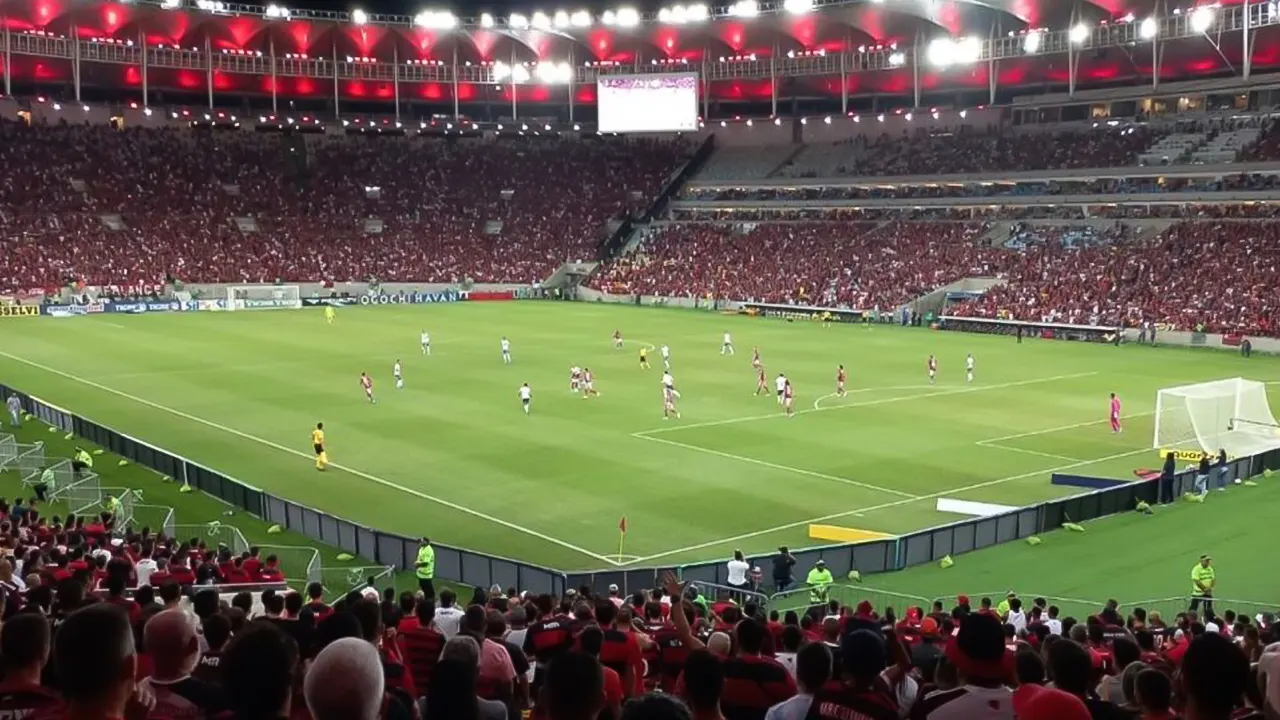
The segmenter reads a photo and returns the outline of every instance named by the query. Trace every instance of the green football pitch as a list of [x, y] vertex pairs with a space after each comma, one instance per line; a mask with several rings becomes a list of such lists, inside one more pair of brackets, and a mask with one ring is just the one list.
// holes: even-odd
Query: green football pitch
[[[939, 498], [1021, 506], [1079, 491], [1048, 484], [1056, 470], [1132, 479], [1137, 468], [1157, 467], [1151, 415], [1158, 388], [1237, 376], [1280, 382], [1280, 362], [1217, 352], [1038, 341], [882, 326], [823, 325], [675, 310], [543, 302], [340, 308], [336, 323], [327, 326], [320, 311], [85, 317], [65, 320], [4, 318], [0, 381], [284, 497], [375, 527], [568, 570], [679, 563], [816, 544], [807, 533], [813, 522], [893, 535], [963, 519], [935, 508]], [[797, 416], [785, 419], [772, 394], [756, 397], [751, 347], [759, 347], [770, 379], [784, 372], [795, 386]], [[652, 370], [639, 368], [638, 350], [669, 344], [683, 418], [663, 421], [660, 392], [661, 358], [651, 351]], [[333, 465], [327, 474], [314, 471], [308, 433], [323, 420]], [[600, 396], [585, 400], [569, 391], [568, 370], [574, 364], [592, 369]], [[1124, 400], [1125, 431], [1112, 435], [1105, 423], [1109, 391]], [[932, 591], [932, 576], [901, 573], [884, 581], [920, 592]], [[378, 403], [367, 403], [357, 383], [361, 370], [375, 378]], [[850, 370], [849, 395], [833, 396], [837, 364]], [[523, 414], [517, 389], [527, 381], [534, 391], [532, 414]], [[939, 382], [929, 385], [924, 366], [929, 353], [940, 359]], [[405, 389], [395, 389], [390, 370], [398, 358], [404, 365]], [[424, 357], [417, 341], [422, 328], [431, 332], [433, 355]], [[511, 339], [513, 363], [505, 366], [498, 350], [502, 335]], [[737, 355], [720, 355], [722, 333], [732, 332]], [[964, 381], [965, 354], [976, 357], [976, 379]], [[1274, 487], [1249, 489], [1276, 505]], [[625, 515], [629, 531], [620, 550], [618, 524]], [[623, 350], [612, 348], [615, 328], [626, 338]], [[1097, 523], [1125, 526], [1127, 517]], [[1021, 554], [1009, 563], [1037, 563]]]

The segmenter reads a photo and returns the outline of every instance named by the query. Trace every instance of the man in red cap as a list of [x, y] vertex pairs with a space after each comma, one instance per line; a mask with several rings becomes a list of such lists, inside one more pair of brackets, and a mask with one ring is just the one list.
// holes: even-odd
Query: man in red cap
[[913, 712], [913, 716], [930, 720], [1013, 720], [1012, 694], [1004, 683], [1011, 673], [1012, 663], [1010, 654], [1006, 652], [1002, 624], [993, 614], [971, 614], [961, 619], [958, 631], [946, 645], [945, 656], [956, 669], [961, 685], [953, 689], [934, 691], [923, 698]]
[[1091, 720], [1090, 712], [1082, 700], [1075, 696], [1060, 690], [1047, 688], [1039, 685], [1022, 685], [1013, 693], [1013, 708], [1018, 720]]

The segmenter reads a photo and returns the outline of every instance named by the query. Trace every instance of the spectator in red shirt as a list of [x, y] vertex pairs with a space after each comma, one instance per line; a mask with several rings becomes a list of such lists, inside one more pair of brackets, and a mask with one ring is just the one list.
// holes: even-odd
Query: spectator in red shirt
[[80, 720], [116, 720], [124, 718], [134, 692], [135, 654], [133, 631], [129, 624], [127, 614], [119, 608], [108, 604], [95, 604], [72, 613], [61, 625], [56, 635], [54, 647], [54, 660], [67, 710], [58, 717]]
[[[624, 682], [615, 669], [601, 662], [601, 670], [603, 674], [604, 708], [601, 712], [612, 718], [620, 718], [621, 708], [624, 698]], [[583, 630], [578, 639], [579, 649], [588, 656], [599, 660], [604, 644], [604, 632], [598, 627], [592, 626]]]
[[318, 582], [311, 582], [306, 586], [307, 602], [302, 609], [302, 614], [310, 614], [314, 616], [314, 621], [317, 623], [333, 612], [333, 608], [324, 602], [324, 588], [322, 584]]
[[242, 568], [249, 577], [251, 582], [260, 582], [259, 571], [262, 565], [260, 558], [260, 549], [256, 546], [251, 546], [246, 557], [243, 558]]
[[320, 652], [308, 668], [304, 682], [304, 693], [307, 707], [314, 720], [378, 720], [381, 711], [384, 697], [383, 663], [379, 661], [379, 653], [373, 645], [355, 638], [342, 638], [331, 643]]
[[175, 557], [169, 566], [169, 571], [173, 580], [179, 585], [183, 587], [190, 587], [195, 583], [196, 579], [195, 573], [191, 568], [189, 564], [189, 559], [185, 556]]
[[49, 657], [51, 640], [49, 622], [39, 613], [24, 613], [5, 621], [0, 630], [0, 666], [3, 670], [3, 680], [0, 684], [0, 717], [23, 718], [36, 713], [58, 712], [62, 707], [62, 699], [54, 692], [41, 685], [41, 675]]
[[425, 689], [430, 687], [433, 673], [446, 640], [443, 634], [434, 629], [432, 622], [435, 612], [435, 604], [433, 600], [419, 597], [415, 609], [418, 626], [397, 634], [397, 641], [401, 649], [404, 661], [416, 688]]
[[738, 623], [735, 629], [739, 654], [725, 660], [723, 664], [724, 686], [721, 702], [722, 710], [728, 720], [762, 720], [769, 708], [794, 696], [797, 691], [796, 681], [787, 668], [775, 660], [761, 654], [765, 636], [765, 628], [755, 618], [746, 618]]
[[417, 698], [417, 693], [413, 679], [402, 660], [399, 650], [394, 641], [394, 629], [390, 639], [382, 622], [382, 611], [380, 605], [372, 599], [363, 599], [349, 609], [360, 622], [363, 639], [376, 648], [381, 659], [387, 693], [398, 689], [412, 698]]
[[106, 602], [123, 608], [127, 613], [131, 623], [136, 623], [141, 615], [141, 608], [137, 603], [125, 596], [129, 567], [127, 563], [120, 565], [113, 563], [112, 570], [107, 580], [107, 593]]
[[173, 575], [169, 571], [169, 560], [166, 558], [155, 559], [156, 567], [155, 571], [151, 573], [148, 579], [148, 583], [156, 587], [162, 587], [173, 579]]
[[268, 556], [264, 565], [261, 566], [258, 571], [258, 582], [282, 582], [285, 578], [285, 574], [278, 566], [278, 558], [274, 554]]
[[621, 680], [625, 697], [632, 697], [643, 693], [642, 681], [643, 675], [643, 659], [641, 649], [634, 633], [625, 631], [616, 626], [618, 611], [617, 605], [610, 599], [596, 603], [595, 616], [603, 634], [601, 651], [597, 656], [603, 665], [615, 671]]

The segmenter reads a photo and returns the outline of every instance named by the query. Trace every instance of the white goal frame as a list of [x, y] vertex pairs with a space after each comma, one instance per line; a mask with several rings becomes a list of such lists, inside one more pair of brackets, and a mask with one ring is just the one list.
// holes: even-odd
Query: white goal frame
[[1161, 389], [1157, 395], [1152, 447], [1163, 450], [1189, 450], [1216, 454], [1222, 449], [1235, 458], [1280, 448], [1280, 430], [1270, 408], [1264, 383], [1237, 377], [1221, 380]]
[[228, 311], [302, 309], [301, 288], [296, 285], [247, 285], [245, 286], [227, 286], [226, 291], [226, 307]]

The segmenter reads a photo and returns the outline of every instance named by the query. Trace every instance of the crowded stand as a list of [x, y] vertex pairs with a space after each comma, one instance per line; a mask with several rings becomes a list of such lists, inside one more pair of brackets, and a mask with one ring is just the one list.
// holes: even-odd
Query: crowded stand
[[1059, 242], [1034, 243], [1007, 264], [1006, 282], [987, 291], [981, 298], [954, 306], [952, 314], [975, 317], [998, 317], [1030, 321], [1131, 327], [1146, 321], [1163, 323], [1175, 329], [1200, 328], [1208, 332], [1272, 336], [1276, 333], [1280, 307], [1280, 224], [1273, 222], [1179, 223], [1150, 243], [1073, 248]]
[[[143, 128], [123, 131], [88, 125], [30, 126], [0, 121], [0, 163], [30, 170], [0, 178], [0, 291], [62, 286], [69, 277], [94, 285], [163, 282], [167, 276], [189, 282], [244, 282], [274, 279], [348, 281], [374, 277], [389, 281], [541, 281], [563, 262], [595, 259], [609, 222], [646, 208], [690, 152], [680, 141], [574, 141], [555, 138], [469, 139], [308, 137], [306, 166], [294, 173], [278, 135]], [[381, 233], [373, 238], [364, 225], [370, 216], [382, 220]], [[238, 229], [235, 218], [254, 218], [256, 231]]]
[[884, 225], [798, 222], [754, 225], [694, 224], [669, 226], [648, 237], [635, 252], [604, 269], [593, 282], [596, 288], [608, 293], [692, 297], [711, 297], [776, 303], [889, 309], [958, 278], [998, 273], [998, 251], [975, 242], [987, 229], [982, 223], [888, 223]]
[[1116, 203], [1100, 204], [1062, 203], [1051, 204], [969, 205], [894, 207], [845, 207], [817, 204], [805, 206], [779, 204], [750, 207], [700, 207], [675, 205], [670, 208], [669, 219], [678, 222], [702, 222], [837, 221], [882, 222], [897, 220], [924, 221], [981, 221], [994, 222], [1002, 220], [1079, 220], [1092, 218], [1142, 220], [1249, 219], [1280, 218], [1280, 203], [1258, 201], [1227, 203]]

